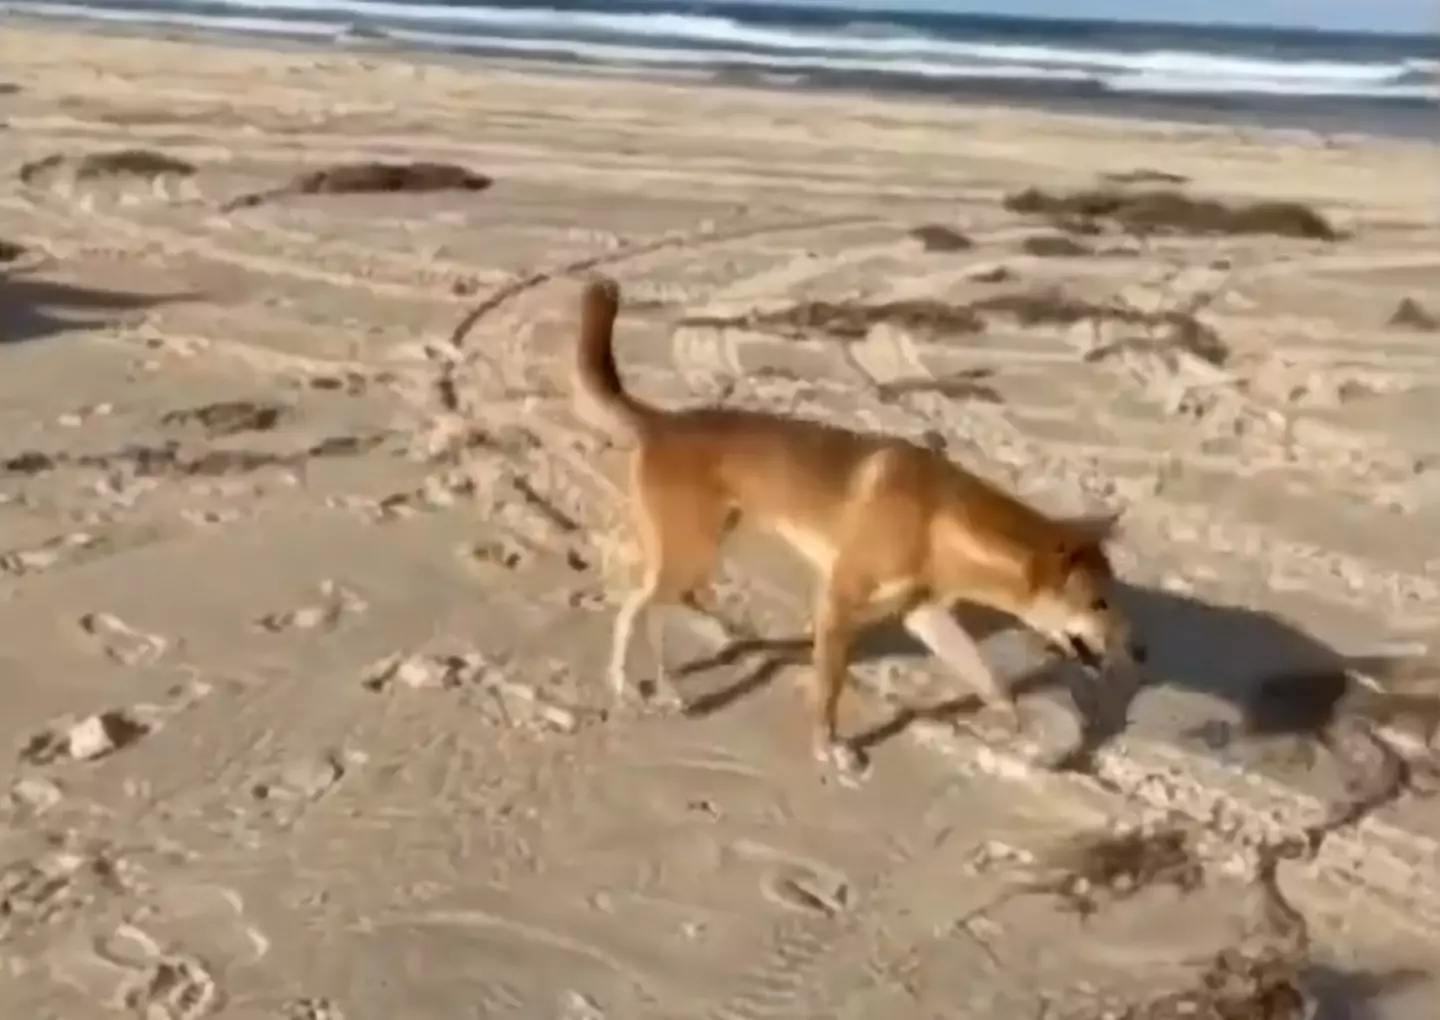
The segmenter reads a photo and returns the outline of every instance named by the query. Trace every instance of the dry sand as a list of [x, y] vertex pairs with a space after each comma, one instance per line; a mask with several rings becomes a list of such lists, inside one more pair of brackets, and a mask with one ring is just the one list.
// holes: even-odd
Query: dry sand
[[[997, 1018], [1217, 1016], [1162, 996], [1193, 985], [1217, 949], [1294, 938], [1249, 877], [1255, 845], [1312, 823], [1343, 795], [1344, 770], [1323, 753], [1308, 770], [1283, 741], [1226, 740], [1258, 679], [1286, 670], [1318, 685], [1348, 658], [1367, 676], [1411, 676], [1415, 707], [1434, 704], [1424, 654], [1440, 619], [1440, 333], [1386, 324], [1407, 296], [1440, 312], [1440, 152], [1417, 145], [737, 90], [44, 32], [6, 25], [0, 67], [18, 89], [0, 98], [0, 238], [24, 246], [1, 281], [0, 725], [9, 754], [0, 831], [0, 1014], [80, 1020], [120, 1010], [151, 1018]], [[610, 704], [600, 676], [617, 580], [618, 451], [574, 417], [566, 388], [575, 270], [600, 262], [627, 286], [621, 357], [635, 388], [662, 402], [716, 397], [923, 437], [1055, 509], [1128, 507], [1119, 558], [1156, 661], [1125, 733], [1098, 752], [1091, 775], [1048, 773], [974, 714], [886, 727], [898, 703], [938, 703], [961, 692], [920, 658], [897, 651], [861, 664], [848, 726], [882, 729], [869, 782], [855, 789], [829, 781], [809, 761], [791, 667], [769, 685], [744, 655], [681, 681], [695, 717]], [[1308, 919], [1306, 987], [1323, 1017], [1433, 1018], [1440, 961], [1439, 813], [1405, 795], [1279, 872], [1284, 898]], [[1199, 195], [1313, 202], [1349, 239], [1078, 237], [1091, 254], [1045, 256], [1054, 228], [1001, 207], [1019, 187], [1074, 188], [1142, 167], [1187, 175]], [[1168, 817], [1187, 830], [1207, 881], [1191, 893], [1126, 878], [1086, 922], [1055, 895], [1005, 896], [1074, 834]], [[971, 302], [1049, 285], [1156, 321], [1058, 326], [988, 315], [981, 331], [934, 328], [935, 308], [836, 335], [759, 319], [804, 300]], [[671, 615], [675, 663], [720, 652], [736, 634], [789, 635], [804, 626], [805, 580], [785, 552], [745, 539], [716, 587], [714, 615]], [[340, 160], [455, 161], [495, 178], [484, 192], [287, 198], [222, 214], [222, 202]], [[74, 178], [74, 159], [130, 146], [189, 160], [193, 176]], [[1357, 794], [1386, 760], [1359, 717], [1334, 727]], [[1067, 701], [1047, 690], [1025, 701], [1041, 743], [1066, 738]], [[988, 645], [1008, 674], [1044, 671], [1032, 640], [1002, 631]], [[1171, 311], [1194, 312], [1229, 352], [1179, 343]], [[1404, 714], [1381, 735], [1426, 769], [1425, 737]], [[931, 252], [909, 232], [925, 223], [963, 231], [973, 246]], [[476, 301], [507, 294], [452, 346], [450, 335]], [[1292, 1017], [1276, 996], [1228, 1019]], [[20, 165], [54, 155], [71, 160], [18, 181]]]

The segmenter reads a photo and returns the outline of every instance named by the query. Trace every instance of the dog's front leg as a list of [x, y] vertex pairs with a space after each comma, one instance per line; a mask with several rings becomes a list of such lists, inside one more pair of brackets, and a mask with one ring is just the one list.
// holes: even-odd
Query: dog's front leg
[[822, 595], [816, 612], [811, 683], [808, 690], [812, 719], [812, 747], [815, 758], [838, 769], [842, 774], [852, 778], [858, 778], [865, 772], [865, 760], [859, 749], [840, 739], [838, 721], [840, 700], [847, 680], [849, 661], [856, 625], [852, 603], [831, 591]]
[[974, 687], [986, 704], [1003, 712], [1007, 723], [1013, 729], [1020, 729], [1020, 719], [1013, 695], [1003, 688], [982, 656], [976, 642], [956, 619], [948, 607], [937, 603], [925, 603], [909, 611], [903, 618], [904, 629], [951, 669], [957, 672]]

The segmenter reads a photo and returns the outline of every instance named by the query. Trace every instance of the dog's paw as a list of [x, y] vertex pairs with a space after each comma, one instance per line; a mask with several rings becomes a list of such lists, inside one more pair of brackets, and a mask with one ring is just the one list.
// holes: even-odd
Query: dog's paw
[[607, 671], [607, 684], [613, 700], [617, 705], [623, 703], [626, 697], [629, 686], [629, 679], [626, 671], [623, 666], [613, 665]]
[[673, 685], [666, 680], [655, 680], [639, 684], [638, 690], [644, 705], [648, 710], [669, 714], [685, 714], [687, 706]]
[[1021, 738], [1030, 730], [1030, 721], [1017, 702], [1013, 700], [993, 702], [989, 707], [995, 724], [1010, 738]]
[[853, 744], [842, 741], [833, 741], [816, 747], [815, 755], [818, 761], [829, 769], [836, 779], [843, 785], [856, 786], [868, 779], [871, 772], [868, 756]]

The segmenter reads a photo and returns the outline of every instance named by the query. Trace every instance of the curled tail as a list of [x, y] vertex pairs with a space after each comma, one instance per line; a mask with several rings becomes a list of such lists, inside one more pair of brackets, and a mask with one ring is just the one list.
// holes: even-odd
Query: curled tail
[[620, 287], [613, 279], [597, 275], [587, 281], [581, 296], [580, 324], [575, 379], [578, 390], [603, 416], [609, 431], [627, 433], [633, 436], [644, 432], [651, 422], [664, 412], [634, 397], [625, 389], [618, 372], [613, 352], [613, 325], [619, 309]]

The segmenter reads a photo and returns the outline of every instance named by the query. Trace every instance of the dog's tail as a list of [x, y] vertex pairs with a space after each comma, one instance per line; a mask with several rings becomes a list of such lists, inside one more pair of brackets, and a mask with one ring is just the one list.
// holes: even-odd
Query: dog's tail
[[581, 298], [579, 341], [575, 369], [575, 381], [580, 394], [603, 415], [608, 430], [635, 436], [642, 433], [664, 412], [630, 395], [619, 376], [613, 352], [613, 326], [618, 313], [620, 297], [620, 286], [611, 278], [595, 275], [586, 282]]

